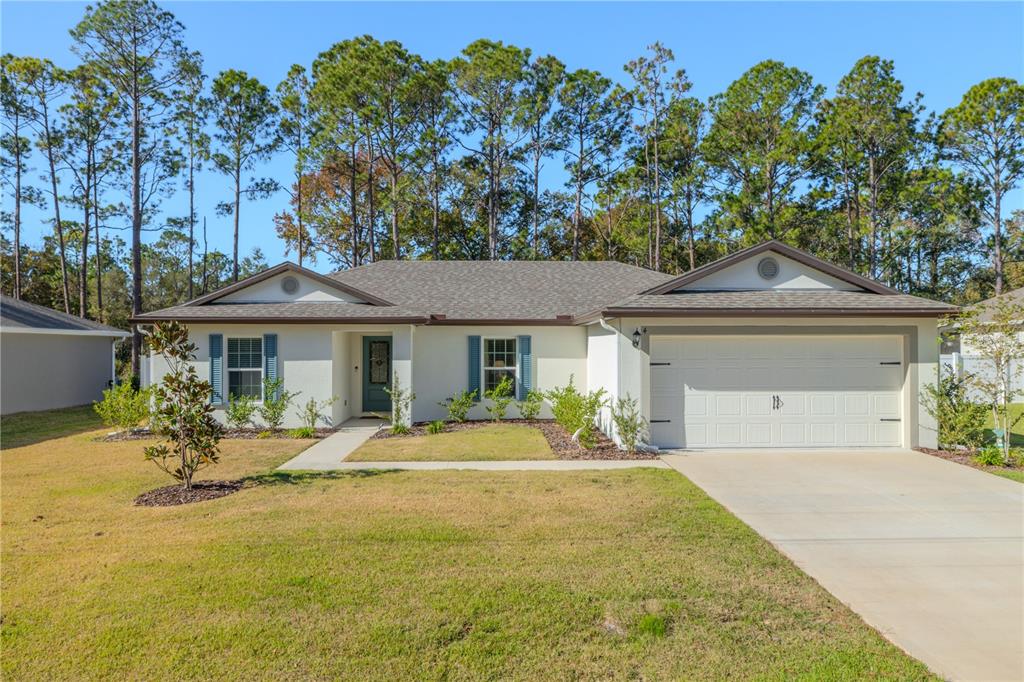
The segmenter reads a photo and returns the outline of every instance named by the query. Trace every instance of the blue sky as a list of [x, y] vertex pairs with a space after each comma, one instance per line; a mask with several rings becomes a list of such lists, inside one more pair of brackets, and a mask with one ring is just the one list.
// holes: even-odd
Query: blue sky
[[[671, 48], [694, 84], [692, 94], [704, 98], [719, 92], [753, 64], [770, 57], [804, 69], [830, 90], [859, 57], [873, 53], [893, 60], [908, 93], [923, 92], [928, 108], [940, 111], [957, 103], [968, 87], [991, 76], [1008, 76], [1024, 81], [1024, 2], [805, 3], [472, 3], [204, 2], [162, 2], [185, 26], [188, 45], [203, 52], [208, 74], [232, 67], [245, 70], [273, 88], [293, 62], [309, 65], [318, 53], [338, 41], [367, 32], [382, 40], [394, 39], [427, 58], [450, 58], [478, 37], [497, 39], [558, 56], [570, 68], [592, 68], [624, 81], [623, 65], [656, 39]], [[82, 17], [85, 2], [14, 2], [0, 1], [2, 51], [50, 58], [62, 67], [75, 65], [67, 31]], [[283, 248], [273, 232], [272, 217], [287, 202], [283, 192], [274, 198], [242, 205], [241, 252], [260, 245], [271, 264], [283, 259]], [[207, 215], [211, 247], [230, 251], [231, 221], [214, 215], [214, 206], [231, 195], [227, 178], [206, 172], [198, 185], [199, 215]], [[290, 177], [290, 161], [282, 155], [255, 172], [283, 180]], [[37, 244], [51, 227], [30, 214], [24, 239]], [[187, 197], [182, 192], [162, 205], [167, 214], [185, 215]], [[1009, 209], [1024, 206], [1018, 191]]]

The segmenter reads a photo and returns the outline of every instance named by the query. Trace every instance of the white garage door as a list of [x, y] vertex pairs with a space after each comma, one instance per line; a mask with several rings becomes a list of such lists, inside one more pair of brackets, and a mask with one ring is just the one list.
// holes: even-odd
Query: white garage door
[[651, 441], [658, 446], [682, 448], [899, 446], [901, 442], [901, 391], [904, 369], [900, 336], [778, 336], [660, 337], [651, 338]]

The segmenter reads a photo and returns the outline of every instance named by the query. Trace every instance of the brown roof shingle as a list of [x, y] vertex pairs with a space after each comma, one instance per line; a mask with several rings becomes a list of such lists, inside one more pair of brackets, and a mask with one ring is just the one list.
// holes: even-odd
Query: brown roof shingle
[[774, 289], [750, 291], [681, 291], [664, 294], [643, 294], [634, 296], [604, 309], [611, 314], [637, 314], [642, 311], [657, 313], [707, 314], [722, 311], [730, 313], [776, 313], [782, 315], [787, 313], [886, 314], [916, 314], [939, 315], [956, 312], [956, 307], [940, 302], [902, 294], [882, 295], [870, 292], [833, 290], [794, 290]]

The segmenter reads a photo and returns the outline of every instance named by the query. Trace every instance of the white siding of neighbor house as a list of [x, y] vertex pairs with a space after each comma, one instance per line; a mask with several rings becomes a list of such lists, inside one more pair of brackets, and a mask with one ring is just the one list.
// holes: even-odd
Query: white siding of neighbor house
[[[416, 395], [413, 411], [416, 422], [446, 418], [447, 410], [438, 404], [454, 394], [468, 388], [468, 337], [475, 334], [483, 337], [512, 338], [522, 335], [531, 335], [534, 389], [544, 391], [568, 384], [571, 376], [580, 390], [586, 390], [588, 373], [586, 328], [577, 326], [416, 326], [414, 337], [413, 389]], [[488, 418], [482, 402], [475, 406], [469, 416], [474, 419]], [[508, 417], [518, 417], [518, 411], [514, 403], [509, 410]], [[550, 410], [545, 406], [540, 416], [549, 418]]]
[[[224, 296], [217, 301], [222, 302], [313, 302], [332, 301], [363, 302], [358, 299], [340, 290], [323, 284], [296, 272], [286, 272], [257, 283], [253, 284], [233, 293]], [[290, 294], [285, 292], [282, 288], [281, 282], [286, 277], [293, 277], [298, 281], [299, 287], [297, 292]]]
[[53, 409], [88, 404], [102, 398], [102, 391], [107, 388], [112, 377], [112, 343], [116, 340], [110, 337], [66, 334], [20, 333], [0, 333], [0, 413], [7, 414], [25, 411]]
[[[709, 291], [736, 290], [792, 289], [833, 289], [855, 291], [860, 288], [777, 253], [763, 253], [743, 260], [682, 287], [681, 290]], [[757, 262], [766, 257], [772, 257], [779, 263], [779, 274], [771, 280], [764, 280], [757, 272]]]
[[910, 362], [910, 349], [904, 348], [906, 368], [902, 392], [903, 436], [903, 447], [936, 447], [936, 424], [921, 404], [920, 397], [925, 386], [936, 381], [939, 356], [937, 325], [935, 319], [913, 318], [766, 318], [762, 317], [730, 318], [626, 318], [610, 322], [620, 330], [618, 347], [619, 373], [619, 395], [640, 396], [643, 415], [650, 419], [650, 377], [649, 336], [645, 338], [639, 349], [633, 349], [630, 336], [635, 328], [648, 328], [653, 333], [660, 329], [671, 328], [680, 333], [695, 327], [728, 328], [753, 335], [757, 334], [758, 328], [777, 327], [792, 327], [796, 330], [809, 328], [837, 335], [854, 332], [859, 328], [893, 328], [893, 334], [903, 335], [905, 329], [913, 328], [916, 333], [916, 362]]

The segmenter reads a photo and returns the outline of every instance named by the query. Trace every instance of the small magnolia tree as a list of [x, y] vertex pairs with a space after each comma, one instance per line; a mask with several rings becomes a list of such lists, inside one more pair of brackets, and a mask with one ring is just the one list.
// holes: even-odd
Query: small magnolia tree
[[155, 431], [167, 441], [144, 448], [145, 458], [182, 483], [186, 489], [191, 489], [194, 474], [202, 468], [218, 462], [218, 445], [223, 429], [213, 416], [213, 409], [210, 403], [212, 388], [208, 381], [199, 379], [192, 362], [195, 358], [196, 346], [189, 341], [187, 329], [176, 322], [158, 323], [148, 337], [148, 344], [151, 350], [164, 358], [170, 370], [153, 392], [156, 408], [154, 415]]
[[1008, 296], [1000, 296], [982, 309], [975, 308], [958, 319], [957, 323], [962, 339], [967, 337], [986, 366], [985, 371], [976, 372], [968, 376], [969, 383], [983, 395], [991, 408], [995, 427], [1003, 433], [1002, 439], [1004, 460], [1009, 462], [1009, 434], [1013, 423], [1008, 406], [1024, 393], [1019, 388], [1024, 357], [1024, 343], [1021, 332], [1021, 326], [1024, 321], [1024, 307]]

